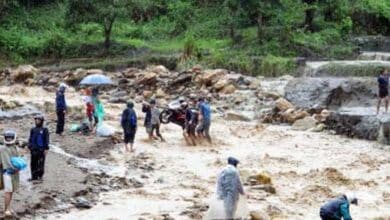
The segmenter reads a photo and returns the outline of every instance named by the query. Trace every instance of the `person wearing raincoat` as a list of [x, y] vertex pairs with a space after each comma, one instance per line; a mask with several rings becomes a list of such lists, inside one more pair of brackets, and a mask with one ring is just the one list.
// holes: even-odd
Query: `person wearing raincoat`
[[2, 170], [2, 187], [4, 190], [4, 217], [10, 217], [14, 215], [14, 213], [11, 208], [11, 203], [14, 193], [18, 190], [19, 186], [19, 171], [12, 163], [11, 157], [15, 157], [20, 156], [18, 151], [16, 142], [17, 136], [16, 132], [12, 130], [6, 130], [3, 135], [4, 139], [4, 145], [0, 145], [0, 166]]
[[245, 218], [248, 214], [247, 208], [244, 195], [245, 195], [244, 191], [237, 168], [239, 162], [236, 158], [230, 157], [228, 159], [228, 164], [221, 172], [218, 177], [217, 184], [217, 188], [216, 199], [210, 206], [208, 213], [206, 213], [205, 219], [209, 220], [214, 219], [238, 219]]
[[96, 127], [103, 122], [104, 116], [105, 116], [104, 107], [101, 101], [97, 96], [94, 100], [94, 111], [95, 125]]

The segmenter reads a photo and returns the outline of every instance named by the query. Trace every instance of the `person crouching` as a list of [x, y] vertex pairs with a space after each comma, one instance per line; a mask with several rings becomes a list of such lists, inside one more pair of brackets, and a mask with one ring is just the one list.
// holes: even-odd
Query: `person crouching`
[[44, 174], [45, 160], [46, 155], [49, 149], [49, 133], [48, 129], [44, 125], [44, 118], [42, 115], [34, 116], [35, 123], [35, 127], [31, 129], [30, 134], [28, 147], [30, 151], [31, 155], [31, 181], [41, 180]]

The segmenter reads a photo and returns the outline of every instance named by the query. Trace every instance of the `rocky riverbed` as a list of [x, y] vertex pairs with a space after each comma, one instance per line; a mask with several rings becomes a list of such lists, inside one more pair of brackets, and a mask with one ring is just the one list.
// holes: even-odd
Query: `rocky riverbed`
[[[376, 116], [372, 115], [375, 96], [375, 81], [369, 77], [349, 78], [319, 77], [313, 78], [296, 78], [289, 76], [268, 79], [243, 75], [222, 69], [206, 70], [196, 67], [184, 72], [171, 71], [162, 66], [151, 66], [146, 69], [131, 68], [116, 72], [106, 72], [119, 86], [102, 88], [100, 92], [106, 109], [106, 123], [114, 127], [117, 133], [112, 137], [104, 138], [68, 132], [72, 123], [78, 123], [83, 119], [84, 111], [81, 90], [76, 85], [85, 75], [104, 71], [79, 69], [60, 72], [52, 72], [28, 66], [2, 70], [0, 93], [0, 124], [2, 129], [13, 128], [17, 130], [21, 140], [25, 140], [33, 123], [31, 115], [41, 112], [45, 113], [50, 131], [54, 133], [55, 124], [54, 103], [54, 91], [60, 82], [65, 81], [71, 86], [66, 95], [69, 106], [66, 135], [62, 138], [52, 134], [52, 150], [48, 156], [46, 177], [43, 184], [33, 185], [27, 182], [28, 171], [23, 174], [22, 185], [14, 204], [21, 219], [201, 219], [208, 207], [208, 201], [215, 191], [216, 177], [228, 156], [236, 156], [241, 160], [240, 171], [245, 187], [252, 216], [263, 216], [255, 219], [308, 219], [317, 218], [319, 206], [325, 201], [346, 191], [355, 191], [361, 199], [360, 207], [351, 207], [352, 215], [357, 219], [388, 219], [390, 211], [389, 149], [378, 142], [350, 139], [335, 134], [348, 134], [368, 117], [374, 117], [373, 121], [360, 126], [362, 134], [372, 134], [372, 138], [355, 135], [350, 136], [373, 140], [390, 132], [381, 122], [386, 115]], [[178, 126], [170, 124], [161, 128], [167, 142], [149, 142], [142, 126], [143, 115], [140, 110], [140, 103], [145, 99], [156, 97], [161, 108], [179, 96], [201, 96], [210, 98], [213, 110], [212, 136], [214, 140], [213, 145], [202, 144], [193, 148], [187, 145]], [[132, 154], [123, 152], [119, 122], [120, 115], [128, 99], [135, 100], [140, 126], [136, 140], [136, 152]], [[352, 122], [345, 117], [336, 117], [350, 109], [361, 109], [357, 114], [365, 116]], [[372, 133], [365, 132], [371, 128]]]

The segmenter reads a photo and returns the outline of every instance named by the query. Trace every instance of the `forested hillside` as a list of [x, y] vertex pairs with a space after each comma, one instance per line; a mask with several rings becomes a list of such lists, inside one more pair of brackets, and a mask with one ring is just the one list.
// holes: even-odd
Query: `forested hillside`
[[293, 69], [295, 64], [292, 58], [296, 57], [323, 58], [350, 58], [357, 50], [351, 41], [352, 37], [363, 35], [390, 35], [390, 0], [384, 0], [172, 0], [0, 0], [0, 62], [6, 65], [33, 61], [50, 58], [61, 59], [87, 57], [112, 57], [125, 59], [130, 56], [145, 53], [176, 55], [181, 56], [181, 65], [185, 67], [198, 63], [215, 67], [223, 67], [256, 74], [262, 74]]

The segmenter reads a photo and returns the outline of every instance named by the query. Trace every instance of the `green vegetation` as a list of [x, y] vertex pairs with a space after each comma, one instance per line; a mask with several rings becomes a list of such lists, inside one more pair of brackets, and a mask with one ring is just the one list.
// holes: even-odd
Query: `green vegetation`
[[374, 77], [379, 75], [383, 70], [389, 68], [390, 66], [383, 63], [377, 62], [379, 63], [374, 63], [367, 65], [363, 65], [358, 63], [354, 64], [343, 65], [332, 63], [323, 66], [318, 69], [317, 72], [316, 76], [353, 76], [357, 77], [372, 76]]
[[0, 0], [0, 66], [47, 59], [93, 58], [100, 57], [105, 65], [109, 63], [128, 63], [132, 60], [142, 59], [150, 60], [154, 57], [171, 55], [180, 56], [178, 68], [188, 68], [197, 63], [210, 67], [227, 68], [255, 75], [259, 74], [270, 76], [294, 72], [296, 66], [294, 57], [301, 56], [319, 58], [347, 58], [352, 56], [356, 47], [350, 42], [351, 36], [376, 34], [390, 35], [390, 1], [384, 0], [200, 0]]

